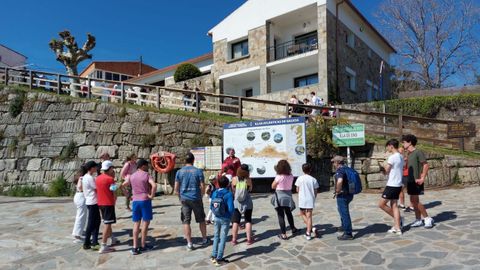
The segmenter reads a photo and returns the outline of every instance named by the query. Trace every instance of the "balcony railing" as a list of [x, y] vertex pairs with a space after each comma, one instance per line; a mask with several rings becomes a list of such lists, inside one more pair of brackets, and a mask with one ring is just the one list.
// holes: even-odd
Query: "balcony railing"
[[269, 48], [270, 54], [270, 61], [274, 61], [301, 54], [318, 49], [318, 44], [317, 40], [316, 36], [305, 37], [300, 40], [293, 40], [273, 46]]

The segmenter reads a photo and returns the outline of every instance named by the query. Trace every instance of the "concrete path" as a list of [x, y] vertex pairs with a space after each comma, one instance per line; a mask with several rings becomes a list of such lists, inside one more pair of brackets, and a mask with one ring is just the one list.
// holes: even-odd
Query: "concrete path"
[[[305, 240], [301, 233], [286, 241], [280, 241], [276, 236], [278, 232], [277, 217], [269, 202], [269, 195], [255, 194], [254, 205], [254, 231], [258, 242], [250, 246], [246, 245], [243, 230], [237, 246], [227, 244], [225, 255], [231, 262], [222, 269], [262, 269], [266, 270], [297, 269], [480, 269], [480, 187], [472, 187], [464, 189], [429, 191], [422, 199], [428, 208], [428, 213], [436, 220], [436, 226], [432, 229], [406, 227], [406, 231], [403, 236], [388, 235], [387, 231], [393, 222], [377, 206], [379, 194], [360, 194], [354, 198], [351, 211], [356, 240], [341, 243], [336, 238], [337, 234], [335, 228], [339, 223], [335, 202], [330, 193], [320, 193], [317, 199], [317, 207], [314, 213], [314, 221], [321, 235], [310, 241]], [[117, 209], [118, 222], [114, 227], [114, 233], [122, 242], [116, 246], [117, 252], [101, 255], [93, 251], [84, 251], [79, 244], [74, 244], [70, 238], [75, 210], [71, 198], [22, 198], [0, 197], [0, 269], [87, 269], [91, 268], [112, 269], [212, 269], [209, 259], [211, 246], [205, 247], [196, 246], [195, 250], [187, 252], [179, 218], [179, 202], [175, 196], [162, 196], [154, 200], [154, 220], [151, 225], [150, 241], [155, 243], [156, 249], [137, 256], [130, 255], [132, 222], [129, 213], [124, 209], [123, 198], [119, 198]], [[402, 213], [408, 225], [415, 219], [412, 213]], [[295, 221], [298, 228], [305, 228], [297, 215]], [[198, 226], [194, 225], [193, 235], [199, 236]], [[213, 227], [208, 226], [208, 232], [211, 236]]]

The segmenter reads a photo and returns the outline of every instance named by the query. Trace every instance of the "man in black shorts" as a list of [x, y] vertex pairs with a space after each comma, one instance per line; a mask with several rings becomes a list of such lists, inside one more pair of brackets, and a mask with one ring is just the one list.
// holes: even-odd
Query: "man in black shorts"
[[[388, 232], [398, 235], [402, 235], [402, 224], [399, 210], [397, 205], [397, 201], [399, 198], [400, 191], [402, 190], [402, 182], [403, 166], [404, 162], [403, 157], [398, 151], [399, 143], [397, 139], [391, 139], [386, 143], [386, 147], [387, 151], [392, 154], [388, 158], [386, 163], [382, 169], [382, 172], [388, 176], [388, 181], [381, 198], [379, 202], [379, 207], [394, 219], [394, 225]], [[388, 203], [391, 203], [389, 208]]]
[[181, 220], [183, 225], [185, 237], [187, 241], [187, 250], [193, 250], [193, 245], [191, 237], [191, 229], [190, 225], [191, 221], [191, 213], [194, 213], [196, 222], [199, 223], [199, 227], [203, 238], [202, 245], [207, 245], [209, 241], [206, 235], [206, 231], [205, 214], [203, 206], [202, 198], [205, 189], [203, 172], [199, 169], [193, 166], [194, 161], [194, 157], [192, 153], [188, 153], [185, 159], [186, 165], [176, 173], [175, 182], [175, 191], [179, 196], [182, 204], [181, 213]]
[[[409, 134], [402, 137], [402, 141], [404, 148], [408, 153], [408, 157], [407, 161], [408, 167], [408, 173], [407, 192], [410, 196], [410, 200], [415, 212], [416, 220], [411, 225], [411, 227], [419, 227], [423, 225], [426, 228], [432, 228], [434, 222], [432, 218], [428, 216], [428, 214], [423, 204], [419, 200], [419, 195], [424, 195], [424, 182], [428, 172], [429, 166], [425, 157], [424, 153], [416, 148], [417, 140], [416, 136]], [[422, 222], [422, 216], [424, 217]]]

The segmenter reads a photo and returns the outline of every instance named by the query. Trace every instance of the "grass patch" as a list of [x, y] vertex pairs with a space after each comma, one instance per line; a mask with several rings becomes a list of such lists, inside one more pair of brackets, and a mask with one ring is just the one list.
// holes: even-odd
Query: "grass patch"
[[22, 92], [20, 92], [11, 102], [9, 106], [9, 114], [14, 118], [18, 116], [23, 110], [23, 108], [25, 101], [26, 98], [24, 93]]
[[68, 145], [63, 149], [59, 157], [57, 157], [61, 160], [67, 160], [73, 157], [73, 156], [75, 152], [76, 144], [73, 140], [71, 141], [70, 141]]
[[49, 184], [49, 187], [46, 193], [47, 196], [52, 197], [57, 197], [70, 196], [71, 194], [70, 184], [68, 183], [62, 173], [62, 175], [58, 177]]
[[14, 137], [16, 138], [13, 138], [10, 142], [8, 146], [8, 151], [11, 153], [15, 152], [17, 148], [18, 144], [18, 138]]
[[124, 106], [118, 114], [117, 114], [118, 116], [123, 118], [127, 116], [127, 111], [125, 107]]
[[3, 195], [15, 197], [32, 197], [43, 196], [47, 195], [43, 187], [39, 186], [32, 185], [30, 186], [14, 186], [10, 187], [7, 191], [2, 192]]
[[67, 182], [63, 175], [61, 175], [50, 183], [48, 189], [46, 189], [41, 186], [32, 185], [16, 186], [11, 186], [6, 192], [3, 188], [1, 194], [3, 195], [15, 197], [38, 197], [42, 196], [53, 197], [59, 197], [70, 196], [72, 192], [71, 193], [70, 183]]

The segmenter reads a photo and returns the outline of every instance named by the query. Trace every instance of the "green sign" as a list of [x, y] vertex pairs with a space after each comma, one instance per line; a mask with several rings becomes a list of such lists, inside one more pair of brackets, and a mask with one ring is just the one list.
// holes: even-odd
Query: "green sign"
[[365, 145], [365, 128], [364, 124], [348, 124], [346, 125], [342, 125], [334, 126], [332, 130], [333, 136], [333, 142], [336, 146], [340, 147], [355, 146], [361, 146]]

